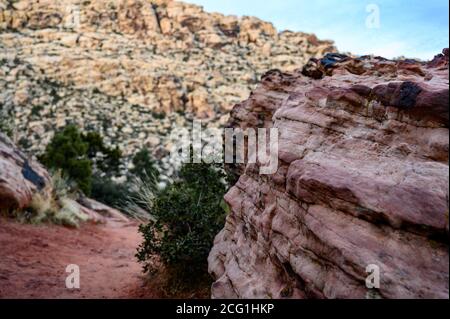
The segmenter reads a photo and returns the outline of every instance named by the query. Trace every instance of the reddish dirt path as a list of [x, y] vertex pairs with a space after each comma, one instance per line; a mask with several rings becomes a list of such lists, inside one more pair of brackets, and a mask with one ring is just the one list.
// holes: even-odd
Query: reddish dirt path
[[[144, 284], [145, 279], [134, 255], [141, 240], [136, 223], [126, 223], [110, 220], [105, 225], [94, 225], [86, 224], [77, 229], [70, 229], [53, 225], [24, 225], [8, 219], [0, 218], [0, 298], [151, 298], [158, 297]], [[77, 264], [80, 268], [80, 290], [71, 290], [66, 288], [65, 281], [68, 274], [65, 267], [70, 264]]]

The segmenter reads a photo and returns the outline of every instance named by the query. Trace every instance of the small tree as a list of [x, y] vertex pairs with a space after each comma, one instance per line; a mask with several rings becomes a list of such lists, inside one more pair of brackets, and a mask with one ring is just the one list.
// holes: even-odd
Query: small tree
[[141, 225], [140, 230], [144, 237], [144, 241], [139, 248], [137, 255], [138, 260], [144, 264], [144, 273], [153, 270], [149, 261], [153, 256], [158, 256], [173, 275], [175, 280], [190, 284], [190, 279], [198, 280], [197, 275], [204, 275], [207, 271], [207, 258], [215, 236], [224, 225], [225, 211], [222, 204], [226, 188], [223, 171], [212, 165], [204, 164], [187, 164], [181, 168], [178, 180], [159, 193], [152, 201], [152, 209], [151, 213], [154, 219], [146, 225]]
[[72, 125], [68, 125], [60, 132], [56, 133], [52, 140], [48, 145], [45, 152], [40, 158], [41, 162], [49, 168], [54, 169], [61, 169], [63, 174], [67, 177], [72, 179], [85, 194], [89, 195], [91, 191], [92, 175], [92, 161], [87, 157], [87, 153], [89, 146], [83, 139], [81, 134], [76, 126]]

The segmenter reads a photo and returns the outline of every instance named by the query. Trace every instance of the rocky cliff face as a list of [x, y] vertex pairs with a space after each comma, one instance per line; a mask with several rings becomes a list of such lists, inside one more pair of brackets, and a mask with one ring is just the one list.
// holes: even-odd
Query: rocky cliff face
[[[225, 197], [232, 211], [223, 230], [217, 237], [209, 259], [210, 273], [217, 279], [211, 289], [214, 298], [363, 298], [370, 297], [393, 298], [449, 298], [449, 222], [448, 218], [449, 170], [448, 162], [449, 140], [449, 52], [447, 48], [431, 62], [391, 61], [377, 57], [350, 58], [336, 54], [312, 60], [301, 70], [289, 73], [270, 71], [264, 76], [261, 84], [246, 101], [235, 106], [232, 112], [230, 127], [273, 127], [279, 129], [279, 168], [276, 174], [262, 177], [254, 164], [237, 168], [242, 175], [238, 182]], [[376, 265], [380, 270], [380, 289], [371, 290], [366, 289], [367, 265]]]
[[22, 209], [28, 206], [32, 199], [33, 194], [38, 191], [47, 191], [51, 188], [49, 175], [45, 169], [38, 163], [32, 160], [28, 159], [26, 155], [17, 148], [8, 137], [0, 132], [0, 211], [14, 209]]
[[278, 33], [272, 24], [250, 17], [236, 17], [204, 12], [201, 7], [171, 0], [129, 0], [111, 1], [103, 0], [81, 1], [75, 0], [53, 1], [10, 1], [0, 0], [0, 106], [15, 114], [21, 145], [34, 152], [42, 151], [56, 128], [73, 121], [83, 128], [100, 131], [109, 143], [117, 143], [127, 156], [143, 146], [153, 149], [158, 158], [164, 157], [170, 147], [167, 137], [173, 127], [188, 126], [188, 118], [196, 117], [208, 120], [211, 126], [220, 126], [226, 122], [229, 111], [234, 104], [246, 98], [263, 73], [272, 68], [288, 71], [302, 66], [310, 58], [334, 50], [331, 42], [318, 40], [314, 35], [289, 32]]

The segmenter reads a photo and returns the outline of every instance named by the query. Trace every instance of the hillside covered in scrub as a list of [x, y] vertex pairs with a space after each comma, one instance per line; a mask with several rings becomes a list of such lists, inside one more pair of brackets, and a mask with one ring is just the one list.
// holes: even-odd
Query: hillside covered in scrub
[[174, 170], [168, 156], [172, 143], [169, 136], [174, 127], [189, 127], [190, 118], [201, 118], [213, 128], [225, 124], [232, 106], [247, 97], [263, 73], [272, 68], [288, 71], [302, 66], [311, 57], [318, 57], [334, 49], [332, 42], [318, 40], [314, 35], [287, 31], [279, 32], [269, 23], [253, 17], [237, 17], [205, 12], [199, 6], [171, 0], [140, 0], [42, 1], [32, 0], [14, 1], [0, 0], [0, 107], [2, 111], [13, 114], [18, 141], [23, 149], [32, 153], [42, 152], [51, 139], [55, 131], [70, 123], [75, 124], [84, 131], [95, 131], [104, 136], [106, 144], [118, 146], [127, 160], [122, 169], [125, 174], [134, 154], [142, 148], [148, 148], [159, 161], [165, 175], [171, 176]]

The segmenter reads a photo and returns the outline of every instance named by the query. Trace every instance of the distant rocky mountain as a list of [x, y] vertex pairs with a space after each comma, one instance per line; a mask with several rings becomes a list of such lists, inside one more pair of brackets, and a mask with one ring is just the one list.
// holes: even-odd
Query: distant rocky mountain
[[0, 106], [3, 112], [13, 113], [21, 147], [33, 153], [41, 152], [54, 134], [55, 130], [70, 122], [76, 123], [84, 129], [98, 131], [105, 136], [107, 143], [118, 144], [127, 157], [143, 146], [148, 147], [162, 160], [170, 147], [167, 135], [174, 126], [186, 126], [191, 117], [202, 118], [214, 127], [224, 124], [233, 105], [246, 98], [264, 73], [270, 69], [291, 71], [304, 65], [309, 58], [320, 56], [335, 49], [331, 41], [321, 41], [311, 34], [286, 31], [278, 33], [272, 24], [253, 17], [240, 17], [204, 12], [200, 6], [169, 0], [125, 0], [117, 1], [95, 0], [87, 1], [69, 0], [57, 1], [43, 0], [0, 1]]

